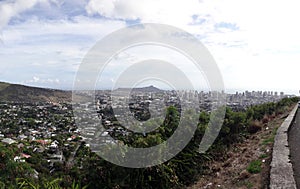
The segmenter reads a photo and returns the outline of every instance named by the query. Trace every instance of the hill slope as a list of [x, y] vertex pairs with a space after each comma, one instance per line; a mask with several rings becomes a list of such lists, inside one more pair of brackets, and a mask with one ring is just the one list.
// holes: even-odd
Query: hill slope
[[[66, 91], [53, 89], [49, 89], [36, 87], [27, 86], [16, 84], [11, 84], [3, 82], [0, 82], [0, 101], [21, 102], [32, 102], [30, 103], [37, 102], [71, 102], [72, 96], [72, 91]], [[157, 88], [153, 86], [148, 86], [150, 87], [133, 88], [135, 89], [127, 88], [120, 88], [115, 90], [119, 92], [129, 91], [145, 93], [145, 92], [149, 93], [150, 92], [161, 92], [162, 90]], [[79, 97], [85, 99], [84, 95]]]
[[131, 88], [119, 88], [114, 91], [120, 92], [124, 92], [128, 91], [127, 92], [129, 91], [141, 93], [147, 93], [151, 92], [156, 93], [156, 92], [160, 92], [164, 91], [160, 89], [153, 86], [147, 86], [147, 87]]
[[50, 89], [40, 88], [36, 87], [32, 87], [16, 84], [12, 84], [0, 82], [0, 101], [4, 101], [25, 102], [50, 102], [48, 101], [55, 102], [71, 102], [71, 93], [70, 91], [66, 91]]
[[0, 91], [4, 89], [10, 85], [10, 84], [2, 82], [0, 82]]

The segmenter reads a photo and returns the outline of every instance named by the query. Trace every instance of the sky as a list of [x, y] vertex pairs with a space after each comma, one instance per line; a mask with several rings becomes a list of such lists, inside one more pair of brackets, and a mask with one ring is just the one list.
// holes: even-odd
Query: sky
[[[134, 24], [153, 23], [165, 24], [179, 28], [195, 36], [209, 51], [215, 60], [222, 75], [226, 91], [230, 92], [247, 90], [280, 91], [292, 94], [299, 94], [300, 50], [300, 27], [299, 23], [300, 13], [300, 1], [296, 0], [192, 0], [185, 1], [179, 0], [52, 0], [0, 0], [0, 80], [8, 82], [42, 87], [64, 89], [72, 89], [77, 71], [86, 54], [98, 41], [115, 31]], [[116, 79], [116, 73], [112, 74], [114, 69], [123, 62], [136, 62], [150, 57], [149, 50], [156, 52], [156, 59], [165, 57], [165, 51], [155, 47], [142, 47], [127, 50], [116, 56], [119, 61], [112, 62], [103, 74], [104, 82], [100, 87], [107, 88]], [[185, 67], [185, 72], [191, 79], [195, 75], [193, 68]], [[172, 58], [168, 61], [177, 60], [184, 60], [179, 58]]]

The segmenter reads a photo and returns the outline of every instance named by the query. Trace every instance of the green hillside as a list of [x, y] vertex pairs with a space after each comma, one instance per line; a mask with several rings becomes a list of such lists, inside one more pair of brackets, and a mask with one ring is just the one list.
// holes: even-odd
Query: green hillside
[[10, 85], [10, 84], [2, 82], [0, 82], [0, 91], [1, 91]]
[[0, 101], [25, 102], [71, 102], [71, 91], [66, 91], [50, 89], [26, 86], [17, 84], [10, 84], [2, 82], [0, 82]]

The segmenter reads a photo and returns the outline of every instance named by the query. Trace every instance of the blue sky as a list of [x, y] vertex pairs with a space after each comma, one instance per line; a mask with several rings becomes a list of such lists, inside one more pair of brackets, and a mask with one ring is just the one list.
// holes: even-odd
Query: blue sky
[[[0, 71], [0, 80], [10, 82], [45, 87], [65, 89], [71, 89], [77, 69], [86, 54], [100, 39], [114, 31], [135, 23], [160, 23], [178, 27], [196, 36], [208, 49], [216, 60], [222, 74], [227, 91], [238, 90], [274, 90], [297, 94], [300, 88], [299, 84], [300, 58], [300, 28], [298, 22], [300, 13], [297, 9], [300, 4], [298, 0], [247, 0], [243, 1], [237, 0], [191, 0], [187, 1], [175, 0], [68, 0], [64, 1], [52, 0], [5, 0], [0, 2], [0, 61], [2, 67]], [[139, 60], [147, 54], [146, 49], [125, 52], [122, 57], [128, 60]], [[108, 81], [112, 77], [109, 72], [105, 76]]]

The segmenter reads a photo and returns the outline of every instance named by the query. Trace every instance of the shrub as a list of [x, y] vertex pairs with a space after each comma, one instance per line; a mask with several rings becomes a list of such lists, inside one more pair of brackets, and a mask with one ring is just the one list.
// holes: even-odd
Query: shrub
[[265, 124], [269, 122], [269, 120], [268, 116], [265, 115], [262, 120], [262, 123]]
[[249, 124], [248, 128], [248, 132], [252, 134], [257, 132], [261, 130], [262, 128], [261, 123], [258, 121], [253, 121]]
[[253, 174], [260, 173], [261, 171], [261, 166], [262, 164], [260, 160], [256, 160], [251, 162], [250, 163], [247, 168], [247, 170], [248, 172]]

